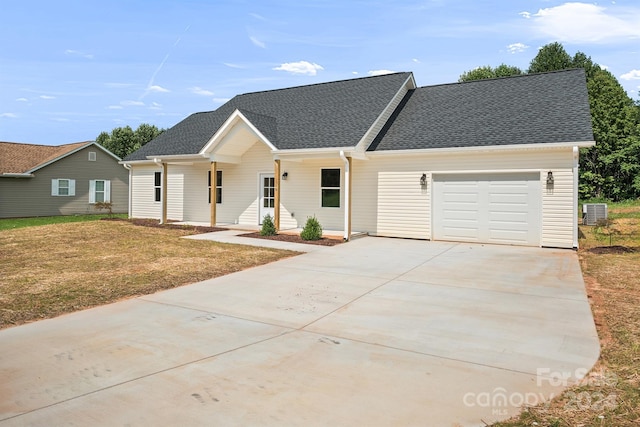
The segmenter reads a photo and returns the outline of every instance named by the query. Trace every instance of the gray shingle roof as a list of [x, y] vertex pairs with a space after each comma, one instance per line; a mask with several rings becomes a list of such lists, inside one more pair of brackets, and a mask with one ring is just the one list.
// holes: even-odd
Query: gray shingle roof
[[418, 88], [410, 92], [387, 125], [370, 146], [368, 151], [466, 147], [477, 146], [594, 141], [584, 69], [575, 69], [553, 72]]
[[192, 114], [123, 160], [145, 160], [147, 156], [189, 154], [197, 154], [235, 110], [239, 110], [279, 149], [346, 147], [355, 146], [364, 135], [412, 73], [396, 73], [380, 76], [355, 79], [238, 95], [214, 111]]

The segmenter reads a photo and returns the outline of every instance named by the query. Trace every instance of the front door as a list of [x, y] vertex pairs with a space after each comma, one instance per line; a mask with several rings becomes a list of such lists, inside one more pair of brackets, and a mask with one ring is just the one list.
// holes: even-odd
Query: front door
[[260, 188], [259, 201], [260, 205], [259, 216], [259, 224], [262, 224], [264, 216], [269, 215], [274, 216], [275, 198], [275, 183], [274, 174], [260, 174]]

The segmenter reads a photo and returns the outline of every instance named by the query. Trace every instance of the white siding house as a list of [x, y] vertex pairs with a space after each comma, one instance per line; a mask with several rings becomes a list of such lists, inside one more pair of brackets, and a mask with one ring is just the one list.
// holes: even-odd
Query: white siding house
[[[124, 160], [131, 168], [131, 216], [256, 227], [267, 213], [273, 215], [279, 230], [301, 228], [308, 217], [315, 216], [325, 229], [342, 230], [347, 240], [353, 231], [379, 236], [484, 243], [572, 248], [577, 246], [577, 198], [578, 148], [594, 145], [583, 69], [418, 88], [410, 72], [240, 95], [213, 112], [193, 114]], [[158, 175], [166, 172], [166, 200], [158, 200]]]

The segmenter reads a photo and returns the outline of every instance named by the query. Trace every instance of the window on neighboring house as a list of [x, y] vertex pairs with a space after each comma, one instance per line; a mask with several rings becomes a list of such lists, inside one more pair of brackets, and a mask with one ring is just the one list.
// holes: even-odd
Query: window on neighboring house
[[88, 153], [88, 160], [91, 161], [96, 161], [96, 156], [97, 158], [96, 152], [92, 151], [91, 151], [89, 152]]
[[52, 179], [52, 186], [51, 196], [75, 196], [75, 180], [71, 179]]
[[110, 180], [89, 180], [89, 202], [93, 204], [93, 203], [104, 202], [110, 202]]
[[154, 185], [155, 199], [156, 203], [161, 201], [162, 189], [162, 173], [160, 172], [155, 172], [154, 175]]
[[[218, 170], [216, 173], [216, 204], [222, 204], [222, 171]], [[208, 203], [211, 203], [211, 171], [208, 171]]]
[[340, 207], [340, 171], [339, 167], [334, 169], [321, 169], [321, 199], [322, 197], [321, 206], [324, 207]]

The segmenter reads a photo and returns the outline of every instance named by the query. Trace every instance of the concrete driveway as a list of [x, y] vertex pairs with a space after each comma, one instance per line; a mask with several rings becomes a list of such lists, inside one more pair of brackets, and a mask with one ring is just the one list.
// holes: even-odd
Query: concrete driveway
[[0, 331], [0, 426], [49, 425], [368, 425], [477, 426], [514, 415], [521, 404], [537, 404], [580, 378], [597, 362], [599, 344], [575, 252], [562, 250], [417, 241], [368, 237], [249, 270], [160, 293]]

